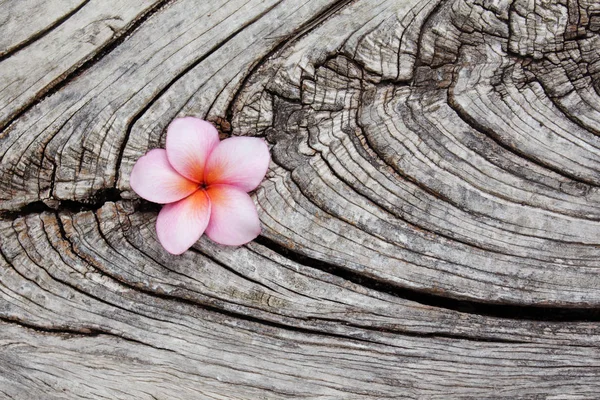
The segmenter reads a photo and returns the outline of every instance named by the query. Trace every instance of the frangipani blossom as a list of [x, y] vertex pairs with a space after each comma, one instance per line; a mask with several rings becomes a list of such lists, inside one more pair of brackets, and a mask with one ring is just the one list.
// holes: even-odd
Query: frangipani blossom
[[167, 128], [166, 149], [154, 149], [139, 159], [134, 166], [130, 178], [130, 184], [133, 190], [144, 199], [165, 205], [159, 213], [156, 224], [157, 237], [167, 251], [173, 254], [181, 254], [191, 247], [204, 233], [215, 242], [226, 245], [242, 245], [256, 238], [261, 230], [256, 207], [247, 192], [254, 190], [264, 178], [270, 161], [269, 150], [264, 140], [250, 137], [234, 137], [219, 141], [218, 132], [210, 123], [193, 117], [177, 118]]

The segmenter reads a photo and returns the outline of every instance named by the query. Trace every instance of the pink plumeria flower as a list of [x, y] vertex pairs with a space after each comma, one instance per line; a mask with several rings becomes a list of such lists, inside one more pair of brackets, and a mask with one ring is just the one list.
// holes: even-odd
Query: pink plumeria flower
[[257, 211], [253, 201], [247, 193], [255, 189], [264, 178], [270, 161], [269, 150], [264, 140], [250, 137], [234, 137], [219, 141], [218, 133], [214, 126], [207, 122], [193, 117], [186, 117], [174, 120], [167, 129], [166, 149], [154, 149], [139, 159], [134, 166], [130, 178], [130, 186], [142, 198], [157, 203], [165, 204], [158, 216], [156, 224], [157, 236], [163, 247], [172, 254], [181, 254], [191, 247], [204, 233], [215, 242], [226, 245], [242, 245], [256, 238], [261, 230]]

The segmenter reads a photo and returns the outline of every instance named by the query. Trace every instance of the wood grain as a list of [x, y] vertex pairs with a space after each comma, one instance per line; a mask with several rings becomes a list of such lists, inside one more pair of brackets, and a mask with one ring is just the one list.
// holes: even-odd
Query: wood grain
[[[596, 399], [600, 390], [600, 140], [600, 6], [597, 1], [346, 0], [218, 1], [50, 2], [0, 1], [0, 128], [0, 399], [256, 399], [261, 398]], [[139, 199], [128, 184], [134, 162], [149, 149], [164, 146], [165, 127], [174, 117], [192, 115], [212, 121], [222, 134], [265, 137], [273, 157], [266, 179], [253, 194], [263, 227], [261, 237], [240, 248], [219, 246], [204, 237], [182, 256], [169, 255], [159, 246], [154, 229], [158, 206]], [[26, 30], [17, 27], [32, 15]]]

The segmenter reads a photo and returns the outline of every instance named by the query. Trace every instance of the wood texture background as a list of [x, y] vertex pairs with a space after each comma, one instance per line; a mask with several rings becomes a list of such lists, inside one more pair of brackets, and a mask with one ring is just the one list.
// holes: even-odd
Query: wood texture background
[[[378, 398], [437, 399], [599, 399], [600, 390], [600, 2], [596, 0], [74, 0], [2, 0], [0, 8], [0, 399], [181, 399]], [[272, 162], [266, 179], [254, 194], [264, 231], [257, 240], [241, 248], [220, 247], [203, 238], [183, 256], [169, 256], [157, 243], [154, 227], [158, 206], [140, 200], [129, 188], [129, 175], [135, 161], [149, 149], [163, 146], [165, 128], [174, 117], [191, 114], [215, 122], [222, 135], [264, 136], [271, 146]]]

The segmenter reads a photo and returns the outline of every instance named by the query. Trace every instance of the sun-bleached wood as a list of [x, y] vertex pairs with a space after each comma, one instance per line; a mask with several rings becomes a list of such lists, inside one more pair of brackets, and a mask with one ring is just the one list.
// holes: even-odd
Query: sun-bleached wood
[[[432, 398], [598, 398], [600, 371], [600, 5], [594, 0], [558, 1], [382, 0], [230, 1], [46, 2], [0, 1], [0, 76], [0, 223], [0, 399], [77, 399]], [[266, 179], [253, 194], [264, 230], [258, 240], [238, 248], [218, 246], [204, 237], [182, 256], [171, 256], [159, 246], [154, 229], [158, 207], [139, 199], [128, 184], [134, 162], [149, 149], [164, 145], [165, 128], [172, 119], [187, 114], [207, 119], [217, 126], [222, 137], [241, 135], [265, 137], [273, 157]], [[31, 14], [27, 28], [17, 27]]]

